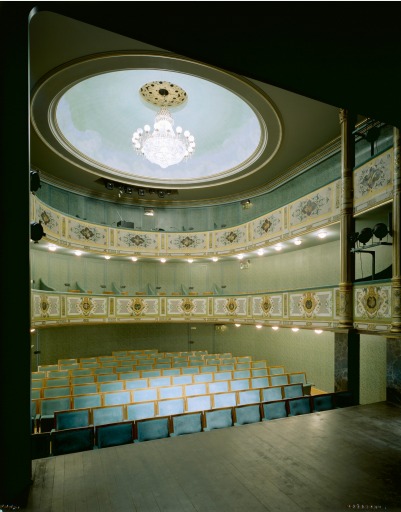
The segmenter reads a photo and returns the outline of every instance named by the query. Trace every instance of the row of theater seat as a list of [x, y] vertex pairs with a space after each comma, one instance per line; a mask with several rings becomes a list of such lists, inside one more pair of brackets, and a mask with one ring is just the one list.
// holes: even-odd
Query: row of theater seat
[[223, 428], [279, 419], [352, 405], [352, 395], [347, 392], [340, 392], [309, 396], [281, 399], [274, 401], [240, 405], [215, 409], [209, 409], [182, 414], [168, 415], [136, 420], [121, 418], [117, 421], [93, 424], [94, 411], [83, 409], [75, 411], [60, 411], [55, 414], [54, 427], [51, 431], [32, 435], [32, 458], [41, 458], [88, 450], [153, 440], [208, 431]]
[[[106, 392], [64, 397], [32, 400], [32, 431], [44, 432], [53, 428], [54, 419], [59, 411], [86, 409], [92, 410], [92, 422], [96, 425], [106, 421], [134, 420], [183, 413], [187, 413], [226, 407], [278, 400], [288, 398], [305, 396], [305, 389], [301, 383], [262, 387], [251, 389], [245, 387], [243, 379], [235, 381], [223, 381], [216, 383], [204, 383], [192, 385], [141, 389], [116, 392]], [[210, 387], [214, 384], [219, 387]]]

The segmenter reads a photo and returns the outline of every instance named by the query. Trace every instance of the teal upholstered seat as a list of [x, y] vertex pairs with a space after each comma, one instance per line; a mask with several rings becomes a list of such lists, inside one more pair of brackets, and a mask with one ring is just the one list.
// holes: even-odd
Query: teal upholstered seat
[[266, 387], [269, 387], [269, 380], [267, 376], [263, 376], [261, 377], [255, 377], [251, 378], [251, 388], [258, 389]]
[[132, 392], [133, 402], [150, 401], [156, 401], [158, 398], [157, 388], [149, 388], [147, 389], [140, 389], [132, 390]]
[[169, 437], [169, 417], [158, 417], [153, 419], [143, 420], [138, 420], [136, 423], [136, 435], [135, 442], [141, 442], [165, 438]]
[[89, 368], [78, 368], [76, 369], [72, 369], [71, 371], [71, 375], [74, 376], [85, 376], [92, 375], [92, 370]]
[[44, 386], [45, 380], [46, 379], [36, 379], [31, 381], [31, 389], [40, 389]]
[[284, 398], [289, 398], [302, 397], [303, 395], [303, 388], [302, 384], [287, 384], [289, 385], [285, 385], [282, 387]]
[[169, 386], [167, 387], [163, 387], [159, 388], [159, 400], [166, 399], [179, 398], [184, 396], [183, 386]]
[[90, 450], [93, 449], [94, 443], [94, 431], [93, 426], [89, 426], [85, 427], [81, 427], [64, 430], [53, 430], [50, 437], [51, 441], [51, 452], [54, 456]]
[[229, 392], [225, 393], [215, 393], [213, 396], [213, 407], [214, 409], [227, 407], [232, 407], [237, 405], [237, 403], [236, 392]]
[[296, 398], [288, 400], [289, 412], [288, 416], [294, 416], [299, 415], [306, 414], [311, 412], [310, 397], [306, 396], [301, 398]]
[[173, 415], [180, 414], [184, 413], [185, 409], [185, 403], [184, 398], [179, 398], [175, 399], [158, 400], [158, 416], [168, 416]]
[[207, 394], [207, 387], [206, 383], [198, 383], [196, 384], [189, 384], [185, 385], [185, 395], [187, 396], [202, 395]]
[[94, 426], [112, 423], [122, 422], [124, 419], [124, 413], [122, 405], [118, 405], [114, 406], [108, 406], [95, 408], [92, 410], [93, 420], [93, 424]]
[[96, 376], [96, 381], [99, 383], [110, 382], [119, 380], [118, 379], [118, 375], [115, 373], [111, 373], [113, 374], [100, 374]]
[[251, 369], [251, 363], [249, 362], [238, 362], [236, 363], [235, 364], [235, 370], [250, 369]]
[[264, 402], [280, 400], [283, 398], [282, 394], [282, 390], [281, 386], [275, 386], [277, 387], [272, 387], [262, 388], [261, 391], [261, 401]]
[[76, 409], [78, 410], [71, 409], [73, 410], [59, 411], [55, 412], [55, 430], [63, 430], [73, 428], [84, 427], [90, 425], [90, 413], [89, 409]]
[[285, 373], [285, 369], [284, 366], [280, 366], [279, 365], [275, 366], [268, 366], [268, 369], [269, 375], [274, 375], [281, 374]]
[[286, 400], [277, 400], [279, 401], [274, 401], [262, 403], [262, 409], [263, 415], [262, 420], [265, 421], [288, 417], [287, 416], [288, 414]]
[[218, 366], [218, 370], [222, 372], [227, 371], [233, 371], [235, 369], [234, 364], [235, 363], [224, 363], [226, 364], [221, 364]]
[[229, 385], [228, 381], [218, 381], [216, 382], [210, 382], [208, 385], [209, 393], [221, 393], [228, 392], [229, 390]]
[[80, 395], [84, 394], [97, 393], [98, 391], [98, 387], [97, 383], [90, 383], [88, 384], [80, 384], [71, 386], [71, 394], [74, 395]]
[[224, 428], [233, 426], [232, 408], [225, 408], [223, 409], [217, 409], [210, 411], [205, 411], [204, 415], [205, 419], [205, 424], [204, 431], [211, 431], [209, 430]]
[[186, 400], [186, 412], [192, 412], [203, 411], [211, 409], [212, 406], [211, 401], [211, 396], [209, 395], [202, 395], [200, 396], [187, 397]]
[[193, 383], [193, 379], [192, 375], [177, 375], [179, 376], [174, 376], [172, 377], [172, 381], [174, 385], [191, 384]]
[[181, 374], [180, 369], [178, 368], [167, 368], [162, 370], [162, 375], [169, 376], [177, 376]]
[[193, 377], [193, 382], [196, 383], [212, 382], [213, 380], [213, 373], [202, 373], [198, 374], [194, 374]]
[[171, 384], [171, 380], [170, 376], [160, 376], [158, 377], [150, 377], [149, 380], [149, 386], [151, 387], [170, 386]]
[[93, 393], [93, 394], [73, 396], [72, 401], [72, 405], [74, 409], [83, 408], [89, 408], [98, 407], [102, 405], [102, 397], [100, 393]]
[[239, 379], [250, 378], [251, 376], [251, 370], [249, 369], [246, 369], [242, 370], [234, 370], [233, 373], [233, 378], [235, 379]]
[[260, 422], [261, 420], [261, 412], [259, 403], [252, 405], [248, 405], [238, 406], [234, 408], [234, 426], [236, 426], [253, 423]]
[[53, 428], [54, 424], [54, 412], [61, 410], [67, 410], [71, 408], [71, 401], [69, 395], [68, 397], [50, 398], [40, 400], [38, 418], [41, 432], [49, 431]]
[[125, 388], [126, 390], [130, 389], [134, 390], [135, 389], [147, 388], [148, 386], [148, 379], [135, 379], [137, 378], [130, 380], [126, 380], [125, 384]]
[[141, 419], [145, 419], [152, 418], [156, 416], [156, 402], [144, 402], [142, 403], [135, 403], [127, 404], [126, 408], [127, 414], [127, 420], [133, 420], [135, 421]]
[[[147, 370], [142, 370], [141, 376], [144, 378], [159, 377], [161, 377], [161, 369], [154, 369], [150, 368]], [[141, 369], [139, 368], [137, 366], [137, 369]]]
[[102, 367], [96, 368], [93, 369], [93, 373], [94, 375], [98, 375], [113, 374], [113, 368], [111, 367], [106, 367], [102, 365]]
[[218, 369], [217, 365], [205, 364], [204, 366], [200, 366], [200, 372], [203, 373], [207, 373], [214, 372], [218, 371]]
[[324, 394], [322, 395], [316, 395], [312, 396], [312, 406], [313, 412], [317, 412], [322, 411], [334, 409], [334, 402], [333, 395], [331, 394]]
[[124, 382], [122, 381], [116, 380], [118, 381], [110, 382], [104, 382], [99, 384], [99, 391], [101, 392], [118, 391], [122, 391], [124, 388]]
[[286, 374], [275, 374], [277, 375], [272, 375], [269, 377], [271, 386], [275, 386], [288, 384], [288, 375]]
[[47, 378], [69, 378], [69, 370], [51, 370], [47, 372]]
[[31, 390], [31, 399], [34, 400], [41, 398], [41, 390], [40, 388], [34, 389], [36, 388], [32, 389]]
[[71, 377], [71, 385], [73, 386], [79, 384], [84, 384], [95, 383], [95, 376], [93, 375], [84, 375], [80, 376], [75, 376]]
[[268, 369], [266, 368], [258, 368], [254, 369], [251, 369], [251, 376], [254, 377], [266, 377], [268, 374]]
[[172, 437], [188, 434], [200, 432], [202, 431], [202, 415], [199, 411], [195, 413], [188, 413], [181, 415], [172, 416], [172, 431], [170, 435]]
[[230, 381], [230, 390], [233, 391], [238, 391], [250, 389], [250, 380], [248, 379], [238, 379]]
[[182, 370], [182, 374], [185, 375], [195, 374], [200, 373], [199, 371], [199, 367], [195, 366], [197, 367], [183, 367]]
[[267, 362], [265, 360], [262, 360], [258, 361], [252, 361], [251, 364], [251, 368], [253, 369], [262, 368], [266, 368], [267, 370]]
[[133, 443], [134, 439], [134, 425], [132, 421], [127, 421], [118, 423], [106, 424], [97, 426], [95, 430], [95, 448], [103, 448]]
[[261, 400], [260, 392], [259, 389], [240, 391], [238, 391], [238, 405], [242, 405], [259, 403]]
[[119, 372], [117, 373], [118, 377], [120, 380], [124, 380], [139, 379], [140, 377], [140, 372], [138, 371], [127, 371], [129, 372], [124, 371], [123, 372]]
[[68, 377], [62, 377], [60, 378], [49, 378], [45, 379], [45, 383], [44, 383], [46, 387], [52, 387], [69, 386], [70, 384], [70, 378]]
[[127, 404], [131, 402], [131, 395], [130, 391], [124, 390], [126, 391], [115, 391], [105, 392], [103, 395], [103, 404], [106, 406], [125, 404]]

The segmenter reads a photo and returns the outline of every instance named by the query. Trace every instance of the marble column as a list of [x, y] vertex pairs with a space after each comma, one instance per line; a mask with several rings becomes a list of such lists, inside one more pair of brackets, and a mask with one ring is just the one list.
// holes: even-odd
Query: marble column
[[393, 175], [393, 201], [392, 224], [392, 241], [393, 245], [392, 260], [392, 320], [391, 333], [401, 333], [401, 265], [400, 261], [401, 255], [401, 238], [400, 234], [401, 220], [401, 163], [400, 159], [401, 151], [401, 140], [400, 129], [394, 127], [394, 152]]
[[354, 224], [353, 213], [353, 170], [355, 161], [354, 130], [356, 118], [345, 109], [341, 109], [339, 115], [341, 127], [341, 202], [340, 225], [340, 272], [339, 295], [339, 328], [353, 328], [353, 288], [352, 283], [354, 276], [354, 256], [351, 252], [351, 245], [347, 236], [353, 231]]

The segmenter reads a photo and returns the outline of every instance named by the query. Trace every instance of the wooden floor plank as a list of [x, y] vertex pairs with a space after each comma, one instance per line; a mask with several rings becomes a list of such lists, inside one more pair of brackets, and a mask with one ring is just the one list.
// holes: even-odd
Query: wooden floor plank
[[349, 510], [378, 510], [401, 511], [401, 408], [383, 402], [376, 404], [363, 405], [176, 437], [34, 460], [32, 464], [33, 481], [26, 512], [237, 512], [339, 512]]

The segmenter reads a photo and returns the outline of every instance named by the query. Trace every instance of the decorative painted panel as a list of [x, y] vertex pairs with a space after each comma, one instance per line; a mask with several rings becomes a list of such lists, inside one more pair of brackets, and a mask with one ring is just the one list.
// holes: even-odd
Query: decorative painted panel
[[[279, 293], [241, 296], [216, 296], [212, 297], [166, 296], [104, 296], [89, 295], [74, 293], [42, 292], [32, 291], [32, 325], [44, 325], [86, 322], [126, 322], [138, 320], [153, 322], [171, 320], [182, 321], [195, 318], [199, 321], [210, 322], [232, 322], [237, 319], [247, 323], [259, 322], [290, 327], [294, 325], [309, 328], [335, 328], [339, 325], [335, 305], [338, 288]], [[354, 291], [354, 325], [356, 329], [374, 332], [388, 332], [391, 327], [391, 284], [379, 286], [359, 286]]]
[[301, 293], [289, 293], [289, 304], [290, 312], [289, 316], [292, 318], [302, 318], [306, 319], [319, 318], [332, 318], [333, 305], [332, 290], [326, 291], [309, 291]]
[[158, 300], [149, 298], [137, 297], [132, 297], [122, 298], [116, 297], [116, 316], [134, 316], [138, 317], [148, 315], [157, 315], [159, 311], [158, 304]]
[[354, 290], [354, 318], [358, 320], [377, 321], [391, 321], [391, 284], [378, 286], [368, 286], [356, 287]]
[[171, 298], [167, 299], [167, 315], [182, 315], [186, 316], [195, 315], [200, 315], [204, 316], [207, 315], [207, 298], [202, 298], [183, 297], [179, 298]]
[[124, 249], [132, 249], [139, 252], [154, 251], [160, 251], [160, 235], [155, 233], [137, 232], [130, 230], [116, 229], [116, 237], [115, 235], [116, 243], [116, 247]]
[[202, 252], [207, 251], [208, 247], [207, 245], [208, 241], [207, 233], [203, 233], [179, 234], [176, 233], [172, 234], [167, 234], [167, 251], [175, 253], [177, 251], [181, 252], [186, 253], [192, 252], [193, 250], [202, 251]]
[[354, 208], [355, 212], [370, 208], [375, 205], [379, 204], [392, 198], [392, 193], [393, 185], [392, 181], [393, 169], [393, 149], [391, 149], [374, 158], [354, 171], [353, 177], [354, 183]]
[[247, 313], [247, 297], [228, 297], [226, 298], [218, 298], [214, 299], [214, 314], [217, 316], [224, 315], [235, 316], [245, 316]]
[[67, 317], [106, 317], [108, 313], [108, 299], [101, 297], [77, 296], [67, 296], [66, 303], [66, 313]]
[[335, 184], [320, 189], [311, 194], [305, 196], [299, 200], [294, 202], [289, 205], [289, 222], [290, 228], [299, 227], [308, 224], [308, 225], [327, 219], [335, 213], [336, 202], [335, 199]]
[[217, 251], [222, 251], [240, 247], [248, 242], [246, 225], [242, 225], [228, 230], [214, 232], [214, 249]]
[[34, 214], [34, 220], [41, 223], [46, 235], [51, 237], [54, 236], [58, 237], [62, 236], [61, 229], [61, 225], [63, 216], [50, 208], [47, 207], [42, 203], [35, 201]]
[[261, 296], [252, 298], [252, 313], [254, 317], [261, 316], [268, 318], [277, 317], [283, 317], [283, 300], [282, 295], [265, 295]]
[[283, 209], [279, 209], [255, 220], [250, 223], [250, 227], [252, 235], [252, 239], [255, 241], [260, 241], [267, 240], [273, 237], [279, 236], [283, 231]]
[[86, 246], [96, 246], [104, 248], [108, 246], [108, 228], [85, 223], [72, 219], [68, 219], [67, 224], [67, 237], [72, 243], [79, 242]]
[[34, 319], [45, 319], [56, 318], [60, 317], [60, 298], [58, 295], [42, 294], [32, 294], [32, 315]]

